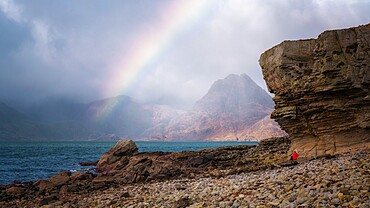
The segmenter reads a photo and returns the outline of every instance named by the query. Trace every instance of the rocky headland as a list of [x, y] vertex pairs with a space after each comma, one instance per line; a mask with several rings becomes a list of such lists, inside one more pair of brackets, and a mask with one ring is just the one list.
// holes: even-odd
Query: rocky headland
[[271, 117], [277, 121], [283, 130], [287, 132], [292, 140], [292, 150], [299, 150], [300, 154], [306, 157], [355, 151], [370, 148], [370, 24], [347, 29], [326, 31], [319, 35], [317, 39], [312, 39], [293, 41], [285, 41], [263, 53], [259, 61], [262, 68], [264, 77], [271, 93], [274, 93], [275, 108]]

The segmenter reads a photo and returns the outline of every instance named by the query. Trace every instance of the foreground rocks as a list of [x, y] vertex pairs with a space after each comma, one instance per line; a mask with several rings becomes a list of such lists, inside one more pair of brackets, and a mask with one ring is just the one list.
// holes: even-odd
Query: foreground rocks
[[317, 39], [312, 39], [293, 41], [285, 41], [263, 53], [259, 61], [263, 71], [264, 78], [269, 88], [270, 92], [274, 93], [275, 110], [271, 115], [289, 135], [292, 140], [292, 149], [298, 149], [301, 156], [309, 157], [325, 154], [333, 154], [366, 149], [370, 147], [370, 35], [370, 24], [347, 29], [328, 31], [323, 32]]
[[120, 141], [99, 160], [97, 168], [101, 172], [93, 181], [96, 183], [101, 182], [106, 183], [108, 182], [131, 183], [153, 181], [176, 178], [189, 177], [193, 177], [201, 175], [207, 175], [218, 177], [226, 174], [259, 170], [274, 167], [287, 159], [287, 152], [291, 141], [285, 137], [262, 141], [258, 146], [252, 146], [244, 145], [229, 147], [224, 147], [195, 151], [173, 152], [174, 153], [164, 152], [142, 153], [137, 153], [136, 145], [131, 141]]
[[26, 183], [12, 184], [0, 187], [0, 201], [10, 201], [18, 199], [25, 199], [33, 201], [36, 196], [40, 200], [39, 204], [48, 204], [59, 200], [61, 195], [68, 194], [81, 194], [96, 190], [103, 190], [133, 183], [160, 181], [185, 178], [214, 177], [218, 178], [231, 174], [277, 168], [288, 159], [287, 154], [290, 144], [290, 140], [286, 137], [263, 140], [258, 146], [251, 146], [243, 145], [231, 147], [224, 147], [194, 151], [175, 152], [173, 153], [165, 152], [139, 153], [135, 143], [132, 141], [120, 141], [106, 153], [103, 155], [97, 163], [96, 173], [88, 172], [81, 172], [71, 173], [67, 171], [59, 173], [51, 177], [47, 180], [43, 180], [33, 183]]
[[277, 167], [273, 169], [262, 170], [254, 172], [228, 175], [217, 178], [213, 177], [206, 177], [186, 178], [157, 182], [121, 185], [103, 190], [98, 190], [87, 192], [72, 193], [44, 196], [38, 196], [32, 199], [21, 198], [10, 201], [0, 201], [0, 207], [123, 207], [252, 207], [369, 207], [370, 201], [370, 151], [363, 151], [356, 153], [323, 157], [308, 161], [299, 161], [298, 165], [287, 167]]

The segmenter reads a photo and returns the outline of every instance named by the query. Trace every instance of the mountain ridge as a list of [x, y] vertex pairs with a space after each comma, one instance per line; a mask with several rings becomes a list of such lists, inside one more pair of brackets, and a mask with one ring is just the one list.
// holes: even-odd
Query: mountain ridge
[[[62, 100], [51, 100], [26, 108], [25, 114], [21, 114], [14, 109], [8, 111], [26, 117], [29, 133], [35, 132], [28, 139], [34, 140], [114, 140], [123, 139], [148, 140], [235, 140], [248, 138], [254, 140], [258, 140], [257, 133], [252, 134], [244, 131], [271, 113], [273, 104], [271, 97], [246, 74], [239, 75], [231, 74], [224, 79], [220, 79], [213, 83], [208, 92], [196, 102], [190, 111], [179, 110], [166, 105], [150, 104], [142, 104], [129, 96], [123, 95], [97, 100], [87, 103], [75, 103]], [[17, 131], [5, 131], [9, 127], [2, 125], [0, 132], [9, 132], [0, 136], [0, 140], [6, 140], [7, 135], [13, 134], [12, 139], [17, 140]], [[25, 121], [15, 115], [19, 126], [25, 126]], [[27, 138], [27, 132], [21, 131], [23, 135], [18, 137]], [[253, 109], [248, 112], [244, 109]]]
[[[172, 120], [167, 127], [161, 129], [153, 132], [146, 132], [143, 136], [149, 140], [153, 138], [160, 140], [209, 140], [213, 141], [228, 140], [261, 140], [257, 136], [258, 132], [252, 132], [251, 127], [259, 121], [269, 115], [273, 110], [273, 102], [271, 96], [256, 84], [248, 75], [244, 74], [238, 75], [232, 74], [223, 79], [220, 79], [214, 82], [206, 94], [199, 100], [195, 104], [191, 111], [181, 115], [181, 116]], [[286, 134], [277, 128], [270, 128], [270, 134], [274, 135], [282, 136]], [[272, 119], [270, 122], [272, 126], [278, 126]], [[270, 137], [267, 133], [262, 139]]]

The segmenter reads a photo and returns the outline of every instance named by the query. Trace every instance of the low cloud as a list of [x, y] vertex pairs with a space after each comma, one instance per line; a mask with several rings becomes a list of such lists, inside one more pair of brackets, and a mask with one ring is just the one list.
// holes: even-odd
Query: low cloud
[[[34, 101], [49, 96], [61, 96], [84, 102], [109, 96], [115, 96], [104, 91], [116, 62], [134, 50], [133, 46], [137, 36], [145, 35], [145, 31], [158, 29], [152, 26], [168, 18], [163, 13], [172, 1], [111, 1], [107, 2], [91, 1], [87, 4], [82, 1], [51, 1], [41, 0], [36, 2], [24, 1], [0, 0], [0, 29], [5, 32], [1, 35], [0, 48], [0, 100]], [[148, 70], [133, 80], [131, 89], [124, 92], [143, 102], [155, 102], [185, 107], [189, 107], [196, 100], [206, 93], [208, 89], [215, 80], [223, 78], [232, 73], [238, 74], [245, 73], [252, 77], [261, 87], [266, 88], [258, 62], [259, 56], [262, 52], [286, 39], [314, 38], [324, 30], [349, 27], [370, 22], [370, 2], [359, 0], [347, 1], [295, 0], [273, 1], [218, 0], [212, 2], [192, 24], [185, 28], [170, 41], [168, 47], [160, 53]]]

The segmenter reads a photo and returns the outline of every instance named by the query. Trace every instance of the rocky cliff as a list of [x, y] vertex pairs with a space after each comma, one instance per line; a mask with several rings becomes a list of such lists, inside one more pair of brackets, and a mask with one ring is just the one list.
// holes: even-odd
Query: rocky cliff
[[263, 53], [259, 61], [263, 71], [264, 78], [271, 93], [274, 93], [275, 109], [272, 116], [289, 135], [292, 140], [292, 149], [298, 149], [301, 156], [315, 156], [323, 154], [332, 154], [361, 149], [370, 148], [370, 24], [362, 26], [339, 30], [325, 31], [316, 39], [312, 39], [293, 41], [285, 41]]

